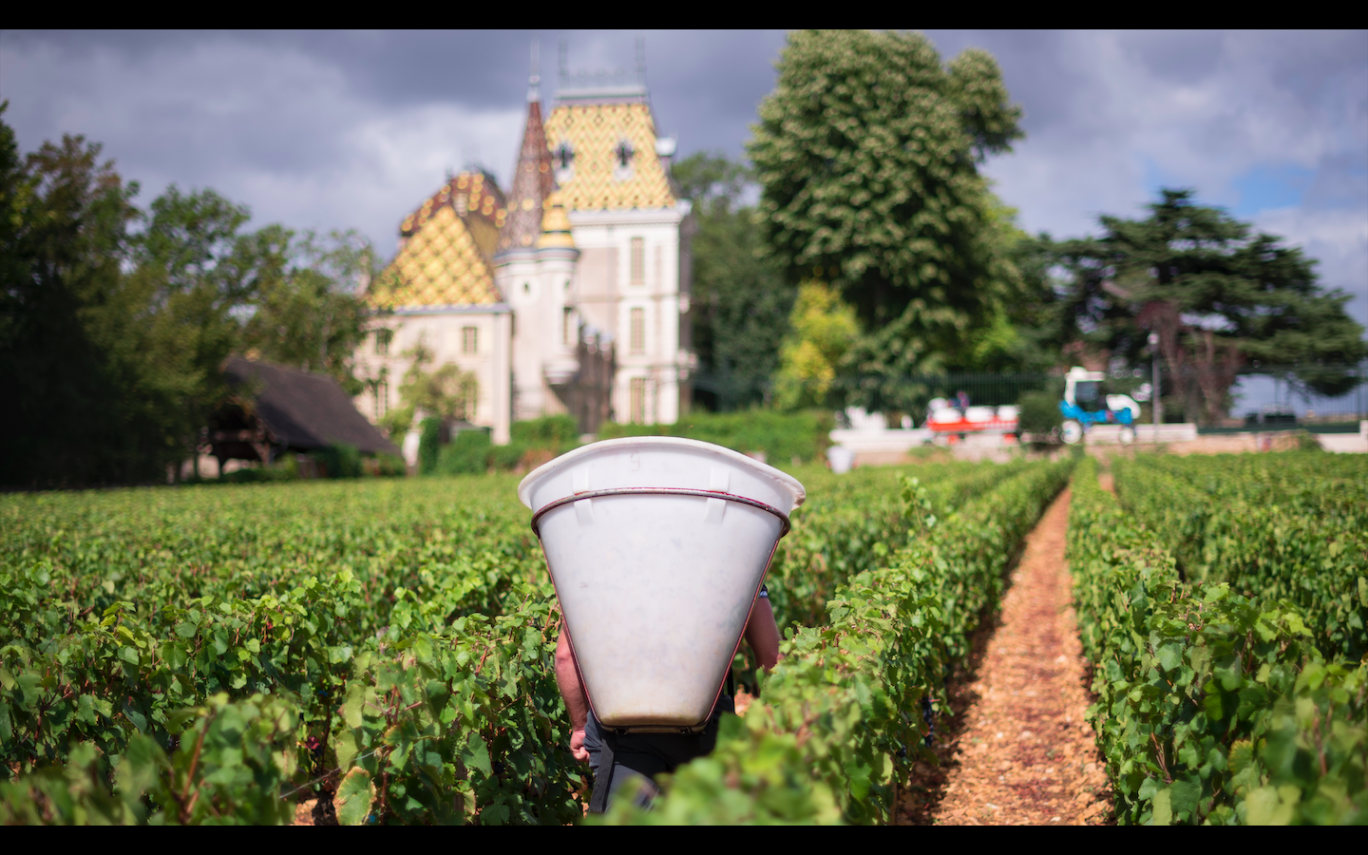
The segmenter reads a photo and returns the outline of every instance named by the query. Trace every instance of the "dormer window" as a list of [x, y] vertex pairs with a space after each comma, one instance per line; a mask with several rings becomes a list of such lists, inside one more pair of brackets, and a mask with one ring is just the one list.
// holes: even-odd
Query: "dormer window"
[[575, 152], [568, 140], [562, 140], [558, 147], [552, 153], [556, 183], [563, 185], [569, 182], [573, 176], [573, 163], [575, 156]]
[[553, 154], [556, 164], [557, 170], [570, 170], [574, 159], [574, 151], [568, 141], [562, 141], [560, 145], [554, 150]]
[[635, 154], [630, 142], [624, 138], [619, 143], [613, 151], [616, 161], [613, 176], [616, 181], [626, 181], [631, 179], [633, 175], [633, 170], [631, 162]]

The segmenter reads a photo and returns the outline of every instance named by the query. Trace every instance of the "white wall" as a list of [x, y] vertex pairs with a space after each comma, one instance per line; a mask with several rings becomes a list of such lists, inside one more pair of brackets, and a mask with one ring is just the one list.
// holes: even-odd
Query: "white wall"
[[[674, 423], [679, 417], [680, 373], [688, 358], [680, 349], [681, 298], [687, 299], [687, 291], [680, 288], [680, 260], [682, 211], [674, 209], [618, 211], [570, 211], [574, 241], [581, 250], [616, 249], [615, 306], [611, 320], [616, 343], [617, 367], [613, 396], [614, 418], [621, 423], [630, 419], [630, 390], [632, 378], [646, 378], [646, 422]], [[631, 309], [642, 308], [645, 320], [645, 349], [636, 355], [631, 350]], [[631, 285], [632, 238], [642, 238], [644, 253], [644, 284]], [[598, 292], [593, 283], [583, 282], [585, 288]]]
[[564, 404], [547, 381], [547, 368], [575, 373], [575, 345], [564, 343], [562, 326], [564, 306], [574, 306], [577, 250], [567, 249], [543, 249], [511, 252], [504, 256], [496, 275], [501, 289], [513, 313], [512, 367], [516, 389], [514, 395], [514, 420], [523, 420], [567, 412]]
[[[508, 390], [509, 346], [509, 318], [506, 310], [494, 307], [480, 307], [476, 309], [457, 309], [399, 312], [381, 319], [380, 324], [393, 332], [387, 355], [376, 354], [375, 335], [368, 336], [357, 355], [357, 373], [364, 378], [378, 378], [381, 368], [388, 368], [386, 408], [399, 406], [399, 386], [412, 361], [402, 355], [422, 340], [436, 357], [428, 370], [450, 363], [476, 376], [479, 389], [471, 421], [475, 424], [490, 427], [492, 439], [497, 443], [507, 443], [509, 433], [509, 394]], [[380, 417], [374, 396], [367, 390], [355, 399], [359, 410], [374, 422]], [[462, 353], [462, 329], [473, 326], [477, 331], [476, 353]]]

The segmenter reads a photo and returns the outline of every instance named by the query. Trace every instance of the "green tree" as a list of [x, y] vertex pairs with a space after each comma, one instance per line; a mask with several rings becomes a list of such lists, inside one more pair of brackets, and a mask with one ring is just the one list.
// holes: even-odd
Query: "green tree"
[[267, 226], [242, 242], [241, 255], [246, 259], [259, 259], [263, 274], [252, 292], [252, 314], [244, 326], [243, 345], [263, 359], [333, 376], [353, 395], [360, 393], [366, 385], [353, 371], [353, 356], [367, 334], [369, 316], [359, 295], [365, 283], [377, 274], [376, 256], [370, 244], [353, 230], [332, 232], [324, 238], [311, 231], [299, 236], [280, 225]]
[[995, 212], [995, 202], [977, 166], [987, 155], [1010, 150], [1010, 142], [1021, 137], [1019, 108], [1010, 103], [995, 60], [982, 50], [966, 50], [945, 67], [930, 41], [920, 34], [842, 31], [793, 33], [780, 59], [777, 88], [763, 101], [748, 149], [762, 192], [758, 211], [765, 241], [774, 261], [790, 283], [812, 278], [833, 282], [855, 309], [865, 333], [844, 360], [848, 400], [874, 410], [910, 408], [905, 375], [948, 368], [972, 360], [971, 344], [1022, 288], [1021, 274], [1014, 263], [1009, 232]]
[[382, 425], [393, 439], [400, 440], [414, 424], [415, 418], [425, 419], [432, 418], [448, 423], [467, 419], [471, 406], [478, 397], [478, 380], [472, 373], [462, 371], [455, 363], [446, 363], [434, 369], [429, 369], [435, 361], [435, 354], [425, 340], [421, 339], [401, 355], [410, 362], [398, 390], [401, 405], [390, 410], [382, 419]]
[[247, 293], [240, 271], [222, 263], [232, 252], [246, 212], [211, 191], [183, 194], [172, 185], [144, 214], [131, 204], [138, 185], [123, 183], [110, 162], [99, 163], [100, 146], [69, 135], [30, 154], [20, 167], [11, 129], [0, 124], [6, 137], [3, 180], [11, 200], [5, 250], [5, 332], [0, 357], [18, 417], [8, 427], [16, 433], [3, 475], [5, 481], [34, 486], [137, 482], [161, 478], [165, 465], [182, 459], [192, 450], [206, 414], [224, 393], [219, 366], [236, 344], [237, 323], [231, 315]]
[[140, 365], [107, 358], [107, 317], [124, 312], [120, 263], [126, 254], [129, 224], [138, 216], [131, 202], [138, 185], [124, 183], [109, 161], [99, 163], [100, 147], [72, 135], [21, 158], [13, 130], [0, 119], [0, 314], [0, 393], [8, 405], [0, 437], [6, 452], [0, 456], [0, 483], [36, 488], [153, 478], [166, 455], [156, 423], [147, 424], [148, 412], [124, 394], [138, 377]]
[[780, 409], [791, 410], [829, 406], [837, 367], [860, 331], [852, 308], [841, 302], [839, 293], [822, 283], [810, 282], [801, 286], [793, 310], [790, 325], [791, 332], [781, 348], [781, 364], [775, 378], [775, 403]]
[[1060, 300], [1049, 273], [1054, 261], [1049, 235], [1030, 236], [1016, 226], [1016, 210], [990, 197], [990, 213], [1000, 251], [1010, 262], [1019, 277], [1011, 301], [995, 302], [985, 322], [975, 329], [966, 346], [947, 360], [947, 368], [958, 371], [995, 373], [1044, 372], [1059, 364], [1059, 348], [1052, 334]]
[[220, 367], [228, 355], [244, 349], [244, 320], [253, 325], [251, 342], [271, 358], [333, 373], [359, 393], [361, 384], [350, 376], [349, 358], [363, 333], [359, 302], [351, 295], [373, 268], [373, 252], [352, 233], [333, 234], [324, 242], [311, 234], [298, 241], [280, 225], [244, 234], [249, 212], [209, 189], [184, 193], [172, 184], [144, 213], [132, 204], [138, 185], [124, 183], [110, 162], [99, 161], [100, 146], [69, 135], [21, 158], [12, 129], [0, 119], [0, 392], [11, 407], [0, 436], [7, 453], [0, 457], [0, 483], [31, 487], [143, 482], [164, 478], [165, 467], [193, 453], [209, 413], [229, 395]]
[[1346, 369], [1368, 356], [1363, 328], [1343, 310], [1349, 295], [1318, 285], [1314, 259], [1307, 258], [1300, 248], [1283, 246], [1277, 236], [1257, 232], [1220, 209], [1195, 204], [1192, 190], [1163, 190], [1144, 220], [1101, 216], [1102, 237], [1063, 241], [1054, 247], [1055, 260], [1065, 273], [1054, 335], [1066, 347], [1137, 364], [1148, 358], [1147, 334], [1157, 332], [1171, 398], [1190, 420], [1208, 424], [1225, 416], [1231, 403], [1229, 391], [1240, 369], [1252, 363], [1295, 367], [1293, 377], [1307, 390], [1329, 395], [1346, 393], [1356, 381]]
[[112, 362], [138, 366], [127, 391], [159, 425], [169, 463], [193, 455], [209, 412], [230, 394], [221, 371], [222, 362], [239, 347], [240, 332], [239, 314], [248, 301], [259, 275], [257, 260], [247, 261], [239, 250], [241, 227], [250, 219], [247, 209], [208, 189], [183, 193], [173, 184], [151, 204], [142, 230], [131, 237], [129, 259], [133, 269], [124, 277], [121, 289], [122, 308], [103, 314], [99, 323], [100, 337]]
[[682, 198], [692, 201], [696, 231], [692, 238], [692, 344], [701, 366], [694, 388], [695, 400], [715, 411], [728, 411], [761, 404], [769, 397], [771, 376], [778, 366], [780, 344], [786, 332], [795, 291], [786, 285], [773, 264], [761, 255], [761, 236], [753, 207], [741, 205], [742, 196], [755, 184], [748, 168], [719, 154], [697, 153], [676, 163], [671, 171]]

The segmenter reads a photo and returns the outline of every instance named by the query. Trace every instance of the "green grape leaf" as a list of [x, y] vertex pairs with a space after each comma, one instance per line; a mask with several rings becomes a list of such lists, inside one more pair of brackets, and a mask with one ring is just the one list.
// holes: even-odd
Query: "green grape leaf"
[[365, 769], [357, 767], [346, 774], [339, 786], [334, 799], [334, 803], [339, 824], [345, 826], [358, 826], [366, 823], [376, 791], [370, 775]]

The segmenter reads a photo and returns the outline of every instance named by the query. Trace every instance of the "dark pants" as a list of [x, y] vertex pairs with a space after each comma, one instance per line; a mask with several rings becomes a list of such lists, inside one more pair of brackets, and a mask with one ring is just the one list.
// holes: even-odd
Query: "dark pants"
[[[715, 748], [720, 713], [735, 711], [734, 700], [731, 696], [721, 695], [713, 716], [703, 731], [697, 734], [627, 734], [613, 736], [613, 764], [604, 811], [626, 781], [635, 780], [642, 784], [635, 802], [639, 807], [648, 807], [658, 791], [654, 781], [660, 773], [672, 773], [681, 765], [711, 752]], [[595, 788], [601, 786], [605, 776], [600, 768], [605, 738], [604, 730], [591, 710], [586, 721], [584, 747], [590, 754], [590, 764], [595, 773]]]

